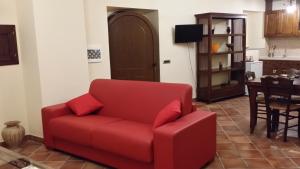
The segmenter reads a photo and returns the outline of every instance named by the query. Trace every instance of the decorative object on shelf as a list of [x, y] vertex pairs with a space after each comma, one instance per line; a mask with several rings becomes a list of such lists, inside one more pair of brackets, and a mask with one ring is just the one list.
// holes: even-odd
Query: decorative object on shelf
[[223, 69], [223, 65], [221, 61], [219, 63], [219, 70], [222, 70]]
[[230, 25], [229, 21], [227, 21], [227, 26], [226, 30], [227, 34], [230, 34], [231, 33], [231, 29], [229, 25]]
[[9, 121], [5, 123], [6, 127], [2, 130], [2, 136], [5, 143], [7, 145], [11, 148], [16, 148], [21, 144], [23, 140], [25, 135], [25, 131], [24, 127], [20, 125], [20, 121]]
[[213, 36], [215, 32], [215, 26], [213, 26], [212, 33]]
[[230, 34], [231, 32], [231, 28], [228, 26], [226, 30], [227, 34]]
[[218, 43], [213, 43], [212, 46], [212, 53], [218, 53], [218, 52], [220, 48], [220, 44]]
[[234, 45], [232, 44], [227, 43], [226, 45], [228, 49], [229, 52], [233, 51], [233, 49]]

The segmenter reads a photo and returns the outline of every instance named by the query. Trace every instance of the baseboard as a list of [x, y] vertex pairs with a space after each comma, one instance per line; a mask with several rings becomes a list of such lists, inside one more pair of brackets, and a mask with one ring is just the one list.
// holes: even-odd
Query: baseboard
[[30, 140], [42, 143], [44, 142], [44, 139], [40, 137], [32, 135], [26, 135], [24, 138], [24, 140]]

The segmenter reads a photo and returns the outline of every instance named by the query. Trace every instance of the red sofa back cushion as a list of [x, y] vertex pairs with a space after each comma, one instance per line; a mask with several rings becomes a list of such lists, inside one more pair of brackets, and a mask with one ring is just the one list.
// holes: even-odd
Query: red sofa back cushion
[[176, 99], [180, 99], [182, 106], [182, 114], [185, 115], [192, 111], [192, 88], [190, 85], [180, 84], [163, 83], [153, 82], [131, 81], [123, 80], [105, 80], [100, 79], [92, 81], [90, 88], [90, 94], [100, 101], [105, 105], [99, 113], [103, 115], [122, 118], [124, 119], [153, 124], [156, 116], [160, 111], [162, 109], [171, 102]]

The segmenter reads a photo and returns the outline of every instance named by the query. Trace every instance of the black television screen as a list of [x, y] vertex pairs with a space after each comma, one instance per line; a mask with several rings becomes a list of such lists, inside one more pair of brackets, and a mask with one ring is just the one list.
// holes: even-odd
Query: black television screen
[[175, 28], [175, 43], [179, 43], [194, 42], [198, 42], [202, 40], [203, 32], [203, 25], [201, 24], [191, 24], [189, 25], [176, 25]]

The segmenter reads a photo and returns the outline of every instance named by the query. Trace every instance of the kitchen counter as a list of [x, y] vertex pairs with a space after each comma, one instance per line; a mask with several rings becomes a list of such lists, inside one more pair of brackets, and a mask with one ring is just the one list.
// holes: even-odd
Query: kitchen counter
[[277, 60], [282, 61], [280, 60], [287, 61], [300, 61], [300, 56], [289, 56], [284, 58], [282, 57], [276, 56], [278, 57], [274, 56], [276, 57], [261, 57], [258, 59], [263, 61], [264, 60]]

